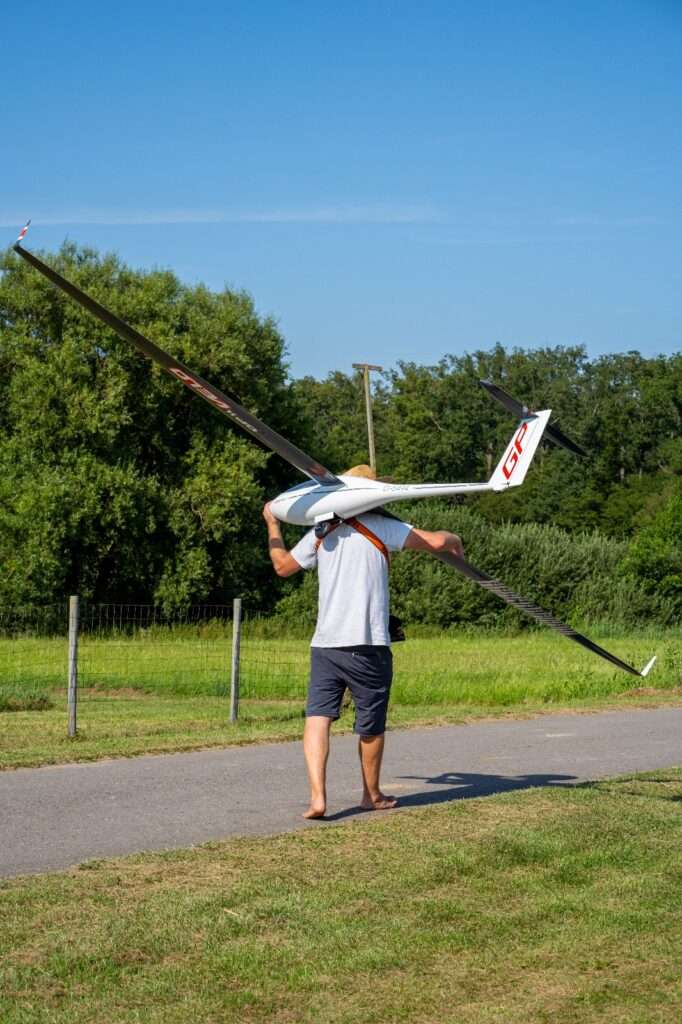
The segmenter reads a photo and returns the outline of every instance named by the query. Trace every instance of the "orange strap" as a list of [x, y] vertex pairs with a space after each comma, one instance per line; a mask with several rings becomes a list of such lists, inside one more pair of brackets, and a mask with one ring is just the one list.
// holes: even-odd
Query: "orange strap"
[[[340, 520], [331, 526], [325, 535], [326, 536], [339, 526], [345, 523], [353, 528], [365, 537], [379, 550], [386, 560], [388, 566], [390, 569], [390, 555], [386, 546], [377, 535], [355, 517], [351, 517], [345, 520]], [[316, 542], [316, 550], [319, 548], [324, 538], [319, 538]]]

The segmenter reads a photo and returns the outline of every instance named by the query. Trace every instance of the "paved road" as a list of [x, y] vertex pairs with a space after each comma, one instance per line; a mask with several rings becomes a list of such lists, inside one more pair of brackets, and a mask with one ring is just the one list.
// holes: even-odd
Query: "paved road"
[[[0, 772], [0, 875], [6, 876], [65, 868], [91, 858], [181, 847], [230, 836], [269, 834], [305, 827], [300, 816], [307, 804], [307, 788], [299, 743], [283, 743]], [[668, 708], [581, 715], [545, 716], [525, 721], [503, 721], [393, 732], [388, 736], [384, 775], [385, 789], [398, 795], [404, 808], [534, 786], [567, 785], [608, 776], [681, 764], [682, 709]], [[336, 821], [360, 813], [356, 743], [352, 736], [334, 737], [330, 767], [330, 819]]]

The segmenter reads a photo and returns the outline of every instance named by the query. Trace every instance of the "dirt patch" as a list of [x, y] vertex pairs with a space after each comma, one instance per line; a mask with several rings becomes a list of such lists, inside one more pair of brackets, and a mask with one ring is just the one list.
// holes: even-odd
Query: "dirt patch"
[[618, 695], [619, 698], [636, 697], [659, 697], [663, 695], [673, 695], [678, 696], [682, 695], [682, 686], [670, 688], [663, 690], [652, 687], [639, 687], [623, 692]]

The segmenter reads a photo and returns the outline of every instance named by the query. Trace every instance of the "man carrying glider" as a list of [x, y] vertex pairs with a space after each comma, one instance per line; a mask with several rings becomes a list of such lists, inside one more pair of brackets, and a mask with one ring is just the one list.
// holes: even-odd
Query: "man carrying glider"
[[[355, 695], [363, 781], [363, 805], [372, 810], [393, 807], [397, 801], [382, 795], [379, 785], [385, 718], [391, 678], [387, 585], [389, 549], [410, 548], [425, 551], [509, 605], [631, 675], [644, 679], [656, 661], [655, 655], [640, 671], [463, 558], [460, 539], [450, 533], [418, 531], [390, 516], [383, 507], [389, 502], [504, 490], [522, 483], [542, 436], [579, 456], [586, 453], [550, 422], [551, 409], [533, 412], [491, 381], [480, 382], [489, 394], [519, 419], [515, 432], [488, 482], [402, 484], [354, 479], [353, 473], [339, 477], [251, 413], [237, 398], [208, 382], [22, 246], [28, 223], [13, 246], [16, 253], [50, 282], [191, 391], [309, 479], [278, 495], [264, 510], [270, 537], [270, 552], [275, 569], [282, 577], [317, 564], [320, 578], [320, 597], [317, 629], [313, 641], [313, 666], [304, 746], [314, 795], [307, 816], [318, 817], [325, 813], [325, 777], [330, 725], [347, 685]], [[288, 553], [282, 541], [278, 520], [315, 528]]]
[[[320, 538], [311, 530], [288, 552], [284, 544], [279, 522], [266, 503], [263, 514], [267, 524], [270, 556], [277, 575], [287, 577], [303, 569], [318, 568], [319, 586], [317, 627], [311, 642], [311, 666], [303, 744], [312, 800], [304, 818], [322, 818], [326, 812], [326, 771], [331, 723], [338, 718], [345, 689], [350, 689], [355, 707], [355, 733], [359, 735], [359, 752], [363, 789], [361, 805], [366, 810], [393, 809], [398, 800], [381, 792], [380, 779], [386, 719], [392, 676], [392, 656], [390, 648], [388, 574], [390, 552], [406, 548], [434, 553], [447, 551], [463, 556], [462, 540], [453, 533], [420, 531], [397, 519], [370, 513], [334, 525]], [[346, 475], [363, 475], [364, 467], [357, 467]]]

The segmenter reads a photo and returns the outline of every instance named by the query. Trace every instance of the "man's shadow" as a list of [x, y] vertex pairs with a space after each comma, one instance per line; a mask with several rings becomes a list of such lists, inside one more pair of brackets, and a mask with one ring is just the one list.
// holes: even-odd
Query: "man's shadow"
[[[403, 808], [440, 804], [457, 800], [475, 798], [522, 789], [546, 786], [556, 786], [563, 787], [573, 785], [577, 777], [572, 775], [536, 774], [513, 776], [488, 775], [479, 773], [453, 772], [446, 772], [433, 777], [413, 776], [397, 776], [396, 779], [410, 779], [441, 787], [437, 790], [402, 795], [398, 793], [398, 807]], [[335, 821], [369, 812], [358, 805], [325, 817], [325, 821]]]

